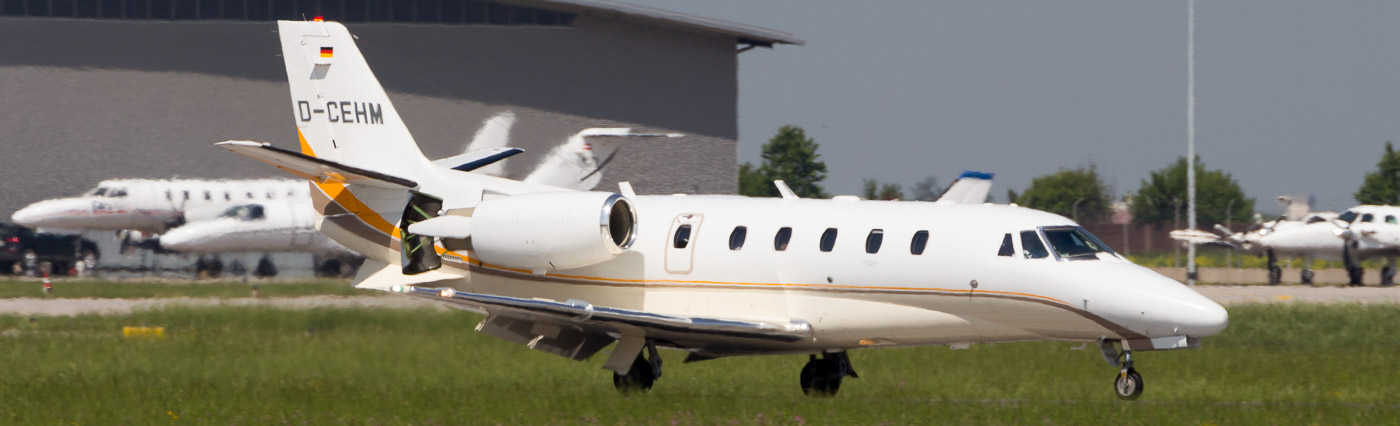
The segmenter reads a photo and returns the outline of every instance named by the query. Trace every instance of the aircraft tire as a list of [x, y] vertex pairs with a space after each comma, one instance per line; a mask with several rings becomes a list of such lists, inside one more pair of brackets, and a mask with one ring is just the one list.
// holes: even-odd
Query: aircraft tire
[[840, 365], [834, 359], [818, 359], [812, 358], [802, 369], [800, 375], [800, 384], [805, 395], [816, 397], [832, 397], [838, 392], [844, 376], [840, 371]]
[[269, 258], [265, 257], [260, 259], [254, 271], [254, 275], [260, 278], [264, 278], [276, 276], [278, 272], [278, 270]]
[[1312, 270], [1308, 270], [1304, 269], [1301, 274], [1301, 284], [1312, 286], [1314, 285], [1314, 273]]
[[1351, 267], [1347, 269], [1349, 280], [1349, 286], [1362, 286], [1364, 285], [1362, 281], [1364, 273], [1364, 269], [1360, 267]]
[[220, 278], [222, 274], [224, 266], [222, 260], [216, 256], [209, 261], [207, 265], [208, 276], [215, 279]]
[[1131, 367], [1125, 370], [1114, 377], [1114, 390], [1118, 397], [1123, 400], [1135, 400], [1142, 394], [1144, 387], [1141, 375]]
[[1394, 267], [1386, 265], [1381, 271], [1381, 279], [1380, 286], [1394, 286], [1394, 276], [1396, 275], [1396, 271]]
[[1272, 285], [1277, 285], [1281, 283], [1282, 273], [1282, 269], [1276, 266], [1269, 268], [1268, 274], [1269, 284]]
[[617, 390], [625, 395], [637, 393], [645, 393], [651, 389], [656, 379], [656, 375], [651, 365], [643, 356], [639, 354], [627, 374], [624, 375], [614, 372], [613, 379], [614, 386]]

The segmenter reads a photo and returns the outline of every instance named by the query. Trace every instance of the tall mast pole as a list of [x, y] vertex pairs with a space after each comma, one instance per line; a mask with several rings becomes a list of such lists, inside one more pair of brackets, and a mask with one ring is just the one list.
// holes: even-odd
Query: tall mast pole
[[[1195, 50], [1194, 35], [1195, 27], [1194, 22], [1195, 0], [1188, 0], [1188, 120], [1187, 184], [1188, 198], [1188, 229], [1197, 229], [1196, 177], [1195, 172], [1195, 105], [1194, 82], [1194, 60]], [[1195, 259], [1196, 255], [1196, 244], [1188, 244], [1187, 285], [1195, 285], [1197, 270]]]

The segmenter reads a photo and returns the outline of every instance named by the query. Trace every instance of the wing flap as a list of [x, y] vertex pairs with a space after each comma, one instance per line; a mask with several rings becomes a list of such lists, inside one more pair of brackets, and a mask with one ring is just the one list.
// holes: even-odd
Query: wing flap
[[422, 297], [436, 298], [446, 302], [495, 313], [505, 310], [538, 317], [543, 316], [569, 323], [592, 328], [601, 327], [614, 330], [637, 328], [650, 331], [674, 333], [695, 333], [784, 342], [791, 342], [811, 338], [812, 332], [810, 324], [800, 320], [786, 323], [780, 323], [701, 317], [674, 316], [634, 310], [595, 306], [585, 301], [573, 300], [563, 302], [461, 292], [450, 289], [413, 286], [400, 286], [393, 290]]
[[351, 166], [276, 147], [269, 144], [250, 141], [224, 141], [215, 145], [263, 162], [289, 173], [319, 183], [357, 184], [389, 189], [415, 189], [419, 184], [412, 180], [384, 173]]

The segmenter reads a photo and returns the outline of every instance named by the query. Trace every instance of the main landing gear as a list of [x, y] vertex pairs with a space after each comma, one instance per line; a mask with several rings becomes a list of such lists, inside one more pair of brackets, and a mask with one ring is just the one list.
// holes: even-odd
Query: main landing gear
[[1135, 370], [1130, 350], [1119, 350], [1112, 341], [1100, 340], [1099, 345], [1105, 360], [1109, 365], [1119, 367], [1119, 371], [1113, 382], [1114, 391], [1121, 400], [1135, 400], [1142, 394], [1144, 387], [1143, 380], [1140, 374]]
[[661, 375], [662, 360], [653, 342], [648, 341], [645, 350], [637, 355], [630, 368], [625, 374], [613, 373], [613, 382], [616, 389], [623, 394], [645, 393], [651, 389], [654, 383]]
[[1342, 259], [1349, 278], [1348, 286], [1363, 286], [1363, 281], [1364, 270], [1359, 261], [1354, 255], [1354, 250], [1357, 243], [1354, 241], [1350, 241], [1344, 244]]
[[1274, 250], [1270, 249], [1266, 251], [1267, 259], [1268, 283], [1271, 285], [1277, 285], [1281, 283], [1282, 274], [1282, 270], [1277, 263], [1277, 258]]
[[824, 353], [819, 360], [816, 354], [810, 355], [809, 360], [800, 372], [800, 384], [804, 393], [809, 396], [820, 397], [830, 397], [836, 394], [843, 380], [847, 376], [857, 378], [859, 377], [852, 367], [848, 356], [845, 351], [830, 353]]

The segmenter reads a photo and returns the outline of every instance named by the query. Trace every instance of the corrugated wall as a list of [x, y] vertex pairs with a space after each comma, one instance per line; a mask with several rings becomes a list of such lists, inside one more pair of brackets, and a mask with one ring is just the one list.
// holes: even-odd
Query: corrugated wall
[[[512, 160], [507, 170], [518, 178], [527, 173], [549, 149], [584, 127], [631, 126], [643, 131], [685, 132], [686, 138], [628, 143], [605, 173], [601, 189], [615, 188], [614, 181], [631, 180], [641, 193], [732, 193], [736, 190], [737, 84], [734, 40], [584, 16], [571, 27], [389, 24], [353, 24], [362, 49], [427, 155], [435, 158], [459, 154], [485, 118], [508, 109], [518, 114], [510, 143], [528, 151]], [[104, 21], [45, 18], [0, 18], [0, 95], [0, 220], [32, 201], [84, 192], [103, 179], [122, 177], [246, 178], [273, 175], [266, 166], [210, 147], [213, 142], [231, 139], [260, 140], [295, 149], [295, 128], [273, 23], [225, 22]]]

